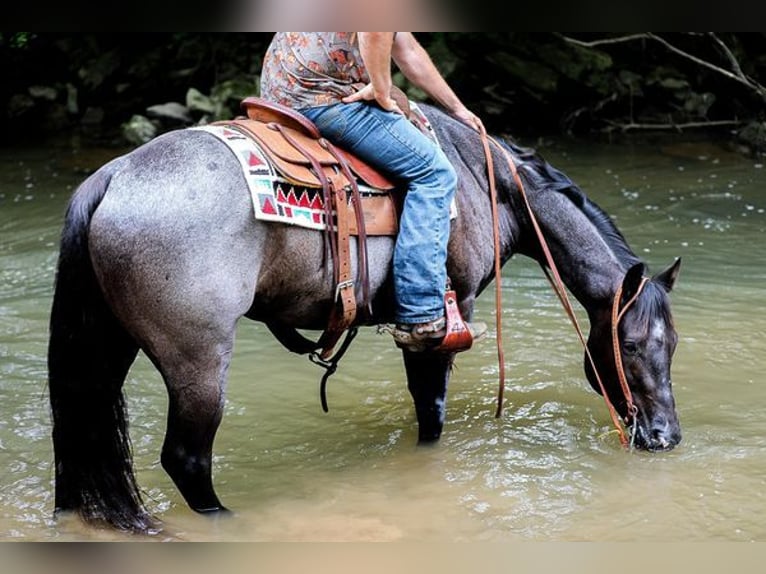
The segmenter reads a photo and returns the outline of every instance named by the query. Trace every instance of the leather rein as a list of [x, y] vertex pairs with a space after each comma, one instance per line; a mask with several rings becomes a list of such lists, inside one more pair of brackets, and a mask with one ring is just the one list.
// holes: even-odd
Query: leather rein
[[[632, 428], [629, 439], [615, 408], [609, 398], [590, 351], [545, 238], [535, 216], [511, 154], [495, 140], [489, 136], [482, 124], [480, 132], [487, 164], [493, 220], [495, 281], [496, 291], [496, 321], [499, 370], [499, 382], [496, 417], [501, 417], [505, 382], [501, 329], [501, 271], [498, 204], [493, 162], [490, 143], [502, 152], [511, 171], [546, 259], [548, 269], [540, 262], [542, 268], [563, 306], [575, 329], [587, 356], [623, 447], [632, 448], [635, 435], [635, 424]], [[631, 298], [620, 309], [620, 303], [622, 296], [622, 285], [619, 286], [614, 296], [611, 315], [611, 327], [612, 347], [618, 379], [627, 405], [627, 414], [624, 421], [626, 428], [636, 418], [637, 412], [627, 380], [621, 357], [618, 329], [620, 321], [629, 307], [634, 304], [649, 278], [643, 277], [639, 287]]]

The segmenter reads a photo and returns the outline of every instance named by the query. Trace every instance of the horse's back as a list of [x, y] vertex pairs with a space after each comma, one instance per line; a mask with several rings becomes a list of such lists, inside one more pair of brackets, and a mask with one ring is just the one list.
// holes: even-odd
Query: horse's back
[[[165, 134], [121, 157], [114, 169], [108, 191], [94, 217], [93, 226], [104, 224], [119, 226], [122, 232], [129, 233], [135, 230], [155, 236], [165, 233], [169, 236], [181, 235], [204, 243], [218, 235], [240, 231], [250, 223], [251, 206], [248, 192], [235, 157], [211, 135], [191, 130], [180, 130]], [[213, 225], [225, 226], [219, 229]]]

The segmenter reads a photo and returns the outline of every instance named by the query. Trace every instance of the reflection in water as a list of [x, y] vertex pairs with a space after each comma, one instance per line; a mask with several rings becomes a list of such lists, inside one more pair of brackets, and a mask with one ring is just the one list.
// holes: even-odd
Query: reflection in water
[[[504, 270], [503, 316], [507, 386], [503, 418], [494, 418], [498, 369], [493, 337], [458, 358], [451, 384], [445, 433], [437, 446], [417, 447], [414, 415], [397, 349], [371, 329], [361, 332], [328, 385], [329, 413], [322, 413], [317, 392], [321, 372], [306, 360], [286, 352], [260, 324], [242, 322], [232, 365], [226, 414], [215, 445], [216, 484], [225, 504], [235, 511], [229, 518], [212, 519], [191, 513], [158, 463], [167, 400], [160, 376], [141, 355], [126, 384], [138, 478], [150, 507], [165, 521], [164, 540], [434, 540], [465, 541], [560, 540], [667, 541], [764, 540], [765, 411], [759, 386], [766, 348], [762, 308], [766, 270], [759, 258], [766, 225], [763, 165], [695, 141], [658, 147], [603, 146], [553, 142], [540, 146], [549, 161], [567, 173], [613, 217], [635, 251], [656, 272], [681, 255], [681, 277], [671, 297], [680, 338], [672, 376], [685, 439], [675, 451], [661, 454], [622, 452], [602, 400], [591, 391], [582, 373], [582, 350], [558, 302], [536, 264], [524, 259], [513, 260]], [[67, 199], [83, 175], [70, 166], [89, 162], [87, 153], [50, 163], [44, 150], [0, 151], [0, 464], [0, 538], [38, 540], [121, 540], [121, 535], [84, 528], [75, 518], [52, 519], [52, 459], [46, 389], [47, 322], [59, 231]], [[494, 298], [484, 294], [476, 315], [492, 324]], [[103, 152], [93, 152], [95, 166], [103, 162]]]

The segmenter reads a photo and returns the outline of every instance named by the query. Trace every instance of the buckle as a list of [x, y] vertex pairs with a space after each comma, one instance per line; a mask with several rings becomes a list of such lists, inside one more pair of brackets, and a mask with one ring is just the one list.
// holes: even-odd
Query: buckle
[[354, 280], [347, 280], [338, 283], [336, 287], [335, 294], [335, 300], [339, 299], [341, 290], [354, 287]]

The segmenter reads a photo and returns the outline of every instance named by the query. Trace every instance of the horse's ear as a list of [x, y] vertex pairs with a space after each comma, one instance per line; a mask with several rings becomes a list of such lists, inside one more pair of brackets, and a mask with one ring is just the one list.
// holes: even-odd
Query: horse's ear
[[674, 286], [679, 274], [681, 261], [679, 256], [668, 268], [663, 271], [656, 274], [652, 279], [663, 287], [666, 292], [670, 292]]
[[635, 295], [639, 288], [646, 268], [645, 267], [644, 263], [637, 263], [628, 270], [623, 280], [621, 300], [621, 307]]

